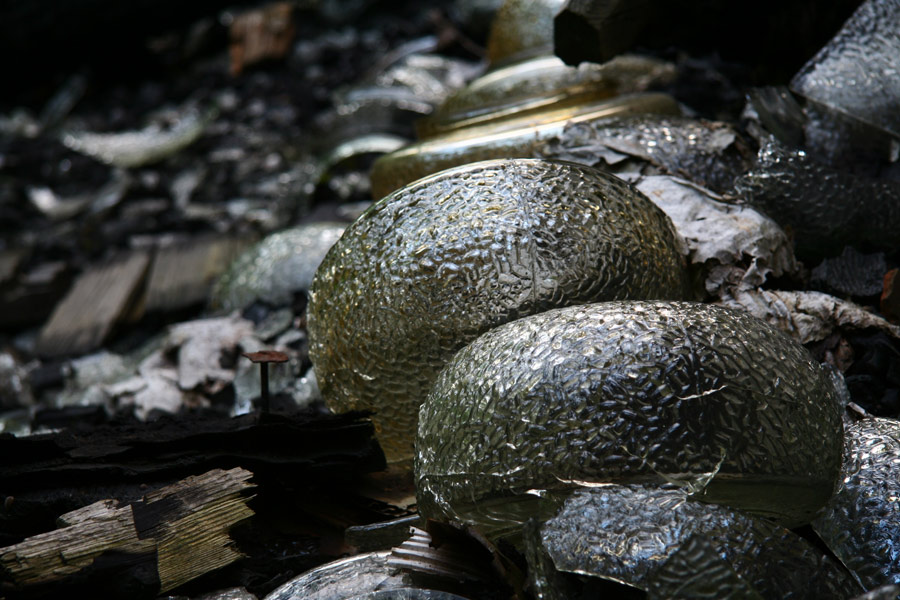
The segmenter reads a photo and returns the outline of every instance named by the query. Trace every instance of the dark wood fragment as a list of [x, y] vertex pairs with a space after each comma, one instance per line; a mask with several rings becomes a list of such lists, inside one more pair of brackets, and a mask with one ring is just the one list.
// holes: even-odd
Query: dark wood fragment
[[583, 61], [604, 62], [627, 50], [634, 41], [647, 21], [646, 11], [654, 9], [655, 0], [570, 0], [554, 21], [554, 42], [557, 55], [570, 64], [577, 64]]
[[883, 280], [883, 287], [880, 299], [880, 310], [887, 319], [894, 323], [900, 322], [900, 278], [897, 277], [899, 270], [895, 268], [885, 273]]
[[71, 273], [68, 265], [60, 260], [40, 264], [21, 274], [0, 287], [0, 328], [7, 330], [16, 330], [39, 324], [46, 320], [71, 284]]
[[310, 411], [291, 414], [271, 413], [263, 423], [254, 414], [235, 418], [209, 414], [164, 418], [148, 423], [109, 424], [18, 438], [0, 433], [0, 481], [4, 482], [0, 494], [15, 498], [8, 510], [0, 510], [0, 541], [5, 535], [23, 537], [43, 531], [59, 514], [102, 499], [111, 497], [135, 499], [148, 491], [139, 486], [161, 486], [208, 469], [242, 467], [255, 472], [258, 480], [276, 482], [282, 487], [308, 488], [320, 481], [335, 489], [342, 481], [357, 485], [365, 473], [385, 469], [384, 455], [374, 438], [373, 424], [360, 413], [334, 415]]

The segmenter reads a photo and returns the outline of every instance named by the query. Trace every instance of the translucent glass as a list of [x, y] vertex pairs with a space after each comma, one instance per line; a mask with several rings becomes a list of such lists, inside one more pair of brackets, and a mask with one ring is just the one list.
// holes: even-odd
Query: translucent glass
[[554, 310], [514, 321], [486, 333], [457, 353], [438, 377], [420, 412], [416, 464], [417, 496], [421, 513], [426, 517], [455, 518], [493, 528], [528, 518], [518, 501], [505, 513], [504, 500], [605, 482], [660, 483], [683, 482], [700, 499], [745, 509], [792, 525], [808, 522], [834, 491], [840, 470], [842, 429], [840, 395], [832, 380], [800, 343], [746, 313], [705, 304], [684, 302], [606, 302]]
[[510, 320], [561, 306], [625, 298], [683, 298], [687, 292], [686, 275], [670, 221], [661, 210], [623, 181], [594, 169], [568, 163], [537, 160], [507, 160], [471, 164], [418, 181], [377, 203], [351, 226], [326, 257], [316, 275], [309, 306], [310, 353], [324, 400], [333, 410], [373, 409], [376, 430], [390, 460], [412, 457], [418, 407], [444, 364], [457, 350], [482, 333]]
[[[569, 498], [558, 515], [540, 527], [538, 543], [557, 569], [564, 572], [602, 577], [654, 592], [658, 597], [759, 598], [848, 598], [862, 591], [841, 566], [801, 537], [770, 521], [724, 507], [690, 501], [683, 491], [652, 488], [610, 486], [605, 488], [581, 491]], [[685, 596], [688, 589], [707, 595]]]

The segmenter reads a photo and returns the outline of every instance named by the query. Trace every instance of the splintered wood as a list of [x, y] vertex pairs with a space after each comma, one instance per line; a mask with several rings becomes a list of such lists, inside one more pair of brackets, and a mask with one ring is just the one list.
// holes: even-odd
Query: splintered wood
[[17, 590], [39, 584], [58, 583], [72, 577], [83, 575], [82, 571], [92, 566], [96, 569], [92, 576], [101, 577], [105, 574], [97, 568], [96, 559], [111, 552], [133, 557], [129, 562], [137, 568], [155, 560], [160, 594], [173, 589], [199, 576], [232, 563], [243, 555], [234, 548], [229, 535], [229, 528], [255, 514], [246, 504], [252, 498], [243, 493], [254, 486], [247, 481], [253, 476], [249, 471], [236, 468], [227, 471], [219, 469], [188, 478], [146, 495], [141, 501], [120, 507], [115, 500], [103, 500], [59, 517], [60, 529], [31, 537], [18, 544], [0, 550], [0, 579], [8, 578]]
[[150, 255], [147, 251], [135, 251], [122, 258], [105, 265], [91, 269], [80, 276], [68, 294], [55, 309], [49, 320], [42, 330], [37, 345], [38, 354], [49, 357], [86, 352], [99, 346], [108, 335], [116, 322], [127, 314], [135, 302], [149, 265]]

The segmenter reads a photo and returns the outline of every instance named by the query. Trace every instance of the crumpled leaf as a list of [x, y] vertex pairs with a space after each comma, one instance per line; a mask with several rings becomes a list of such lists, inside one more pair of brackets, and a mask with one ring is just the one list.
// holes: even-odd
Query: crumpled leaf
[[886, 332], [896, 338], [900, 338], [900, 327], [892, 324], [883, 318], [869, 312], [855, 303], [837, 298], [821, 292], [805, 291], [776, 291], [756, 289], [736, 289], [722, 297], [718, 303], [735, 308], [740, 308], [782, 330], [804, 344], [825, 339], [837, 329], [857, 330], [871, 328]]
[[[687, 245], [689, 258], [692, 264], [717, 263], [721, 265], [734, 265], [750, 262], [741, 275], [740, 286], [747, 289], [761, 285], [770, 273], [776, 277], [795, 272], [797, 268], [790, 241], [778, 224], [752, 207], [730, 204], [720, 201], [710, 192], [677, 178], [662, 175], [645, 177], [636, 182], [636, 187], [666, 213]], [[717, 286], [708, 277], [706, 288], [710, 291]]]
[[171, 413], [177, 413], [185, 404], [189, 394], [179, 389], [176, 368], [160, 368], [146, 369], [140, 374], [120, 382], [105, 386], [104, 390], [122, 406], [133, 406], [135, 415], [138, 419], [146, 420], [151, 412], [155, 410]]
[[239, 341], [253, 335], [254, 327], [252, 322], [235, 314], [228, 317], [196, 320], [177, 324], [170, 331], [164, 348], [170, 351], [178, 347], [177, 381], [180, 389], [187, 391], [206, 385], [211, 392], [216, 392], [234, 379], [234, 370], [222, 368], [220, 361], [223, 354], [235, 354]]
[[735, 178], [750, 167], [751, 151], [733, 127], [725, 123], [700, 120], [681, 116], [644, 114], [610, 119], [567, 124], [557, 138], [551, 140], [539, 150], [544, 157], [572, 161], [597, 167], [602, 160], [611, 165], [621, 162], [620, 156], [631, 156], [654, 165], [665, 173], [686, 178], [699, 185], [721, 192], [729, 191]]

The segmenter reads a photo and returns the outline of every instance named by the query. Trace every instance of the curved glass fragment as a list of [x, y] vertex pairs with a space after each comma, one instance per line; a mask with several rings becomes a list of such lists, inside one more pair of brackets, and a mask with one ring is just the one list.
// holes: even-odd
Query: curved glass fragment
[[308, 313], [310, 352], [324, 399], [333, 410], [373, 409], [376, 431], [390, 461], [411, 457], [418, 409], [443, 365], [457, 350], [482, 333], [508, 321], [564, 305], [625, 298], [684, 298], [688, 292], [684, 265], [669, 218], [627, 183], [590, 167], [545, 160], [505, 160], [471, 164], [423, 179], [383, 199], [361, 216], [330, 251], [315, 276]]
[[[724, 507], [691, 501], [683, 491], [613, 485], [604, 488], [578, 491], [568, 499], [560, 512], [540, 528], [540, 545], [559, 571], [610, 579], [658, 594], [666, 590], [683, 592], [678, 597], [729, 597], [839, 599], [851, 597], [862, 590], [840, 565], [802, 538], [775, 523]], [[697, 569], [706, 569], [706, 579], [700, 576]]]
[[284, 584], [266, 596], [265, 600], [342, 600], [376, 591], [410, 587], [412, 583], [411, 577], [398, 569], [388, 565], [390, 550], [357, 555], [329, 563], [306, 572]]
[[305, 225], [272, 234], [236, 258], [214, 286], [211, 298], [211, 304], [213, 308], [229, 311], [243, 308], [258, 300], [277, 306], [290, 304], [295, 292], [310, 288], [315, 271], [329, 249], [342, 235], [346, 225], [339, 223], [323, 223]]
[[900, 585], [900, 422], [892, 419], [873, 418], [862, 420], [848, 427], [845, 436], [843, 476], [839, 489], [813, 524], [816, 531], [829, 547], [854, 573], [867, 589], [890, 583]]
[[791, 226], [794, 230], [798, 251], [804, 253], [829, 253], [843, 245], [865, 244], [892, 250], [900, 243], [900, 183], [887, 179], [876, 179], [844, 173], [812, 160], [805, 152], [789, 149], [772, 139], [759, 150], [757, 165], [735, 181], [735, 189], [737, 194], [745, 197], [750, 204], [760, 209], [783, 227]]
[[490, 71], [449, 96], [434, 112], [416, 123], [417, 134], [424, 137], [472, 126], [498, 122], [512, 117], [520, 118], [526, 114], [578, 104], [582, 104], [609, 97], [640, 92], [674, 79], [676, 69], [672, 63], [637, 55], [624, 55], [601, 65], [588, 63], [576, 67], [566, 66], [557, 56], [545, 55], [518, 62]]
[[793, 525], [809, 521], [831, 496], [839, 475], [842, 431], [840, 398], [833, 381], [802, 345], [747, 313], [700, 303], [631, 301], [568, 307], [522, 318], [489, 331], [458, 352], [439, 375], [420, 411], [416, 463], [417, 495], [420, 513], [427, 517], [453, 518], [495, 529], [529, 518], [521, 500], [544, 492], [612, 483], [681, 483], [699, 499], [749, 510]]
[[566, 124], [646, 113], [680, 114], [680, 109], [673, 97], [660, 93], [645, 93], [622, 96], [610, 99], [580, 102], [574, 105], [550, 106], [545, 110], [514, 112], [507, 118], [450, 131], [407, 146], [378, 158], [373, 165], [370, 176], [373, 197], [379, 198], [415, 180], [448, 168], [480, 160], [510, 158], [530, 158], [539, 156], [539, 148], [549, 140], [560, 135]]
[[792, 80], [791, 87], [801, 95], [895, 135], [900, 137], [900, 77], [898, 73], [898, 58], [900, 54], [900, 4], [894, 0], [867, 0], [858, 8], [833, 39], [814, 56]]

